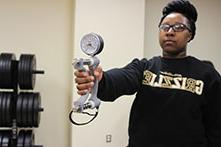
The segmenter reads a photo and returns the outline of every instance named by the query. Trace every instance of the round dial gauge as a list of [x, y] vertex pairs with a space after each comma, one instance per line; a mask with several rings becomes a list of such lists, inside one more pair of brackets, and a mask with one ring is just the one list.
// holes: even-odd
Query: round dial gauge
[[88, 55], [93, 56], [94, 56], [102, 51], [103, 47], [103, 40], [98, 34], [92, 33], [88, 33], [90, 34], [87, 34], [84, 36], [83, 37], [81, 40], [80, 45], [83, 52]]

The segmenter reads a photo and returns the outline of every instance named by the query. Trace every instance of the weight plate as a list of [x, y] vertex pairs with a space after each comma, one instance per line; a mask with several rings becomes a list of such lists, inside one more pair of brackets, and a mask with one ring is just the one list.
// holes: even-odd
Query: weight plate
[[27, 61], [25, 65], [25, 71], [26, 75], [25, 80], [25, 87], [27, 88], [34, 89], [32, 87], [32, 83], [30, 79], [32, 78], [32, 73], [31, 60], [31, 56], [27, 56], [26, 60], [27, 58], [26, 62]]
[[27, 118], [28, 122], [28, 126], [30, 127], [33, 127], [33, 111], [34, 97], [34, 93], [30, 93], [28, 99], [28, 106], [27, 110], [28, 114], [28, 120]]
[[5, 127], [6, 123], [5, 121], [7, 120], [4, 118], [6, 118], [5, 114], [6, 106], [6, 101], [7, 95], [4, 91], [3, 94], [2, 105], [1, 110], [2, 108], [2, 126]]
[[5, 58], [1, 53], [0, 58], [0, 87], [3, 88], [5, 87], [5, 82], [6, 84], [5, 79]]
[[2, 144], [3, 134], [4, 133], [0, 131], [0, 147]]
[[9, 131], [5, 131], [2, 139], [2, 143], [1, 146], [4, 147], [9, 147], [10, 137], [10, 133], [9, 135], [10, 132]]
[[19, 63], [18, 66], [18, 81], [20, 89], [34, 89], [35, 81], [35, 76], [34, 72], [36, 69], [36, 60], [35, 55], [29, 54], [22, 54], [20, 57]]
[[24, 82], [25, 84], [24, 80], [25, 76], [24, 72], [25, 70], [24, 66], [25, 68], [25, 62], [24, 55], [21, 55], [19, 60], [18, 67], [18, 83], [20, 88], [22, 89], [23, 87], [22, 88], [23, 84]]
[[29, 77], [29, 81], [30, 85], [32, 88], [33, 89], [35, 84], [36, 74], [34, 74], [34, 71], [36, 71], [36, 58], [33, 54], [33, 56], [30, 56], [30, 60], [29, 65], [31, 68], [29, 68], [29, 73], [31, 73]]
[[15, 54], [9, 53], [3, 53], [1, 54], [0, 55], [0, 88], [6, 88], [11, 89], [9, 88], [14, 88], [15, 80], [14, 82], [15, 78], [14, 76], [15, 66], [15, 62], [14, 62], [16, 59]]
[[[5, 127], [8, 127], [9, 126], [8, 121], [8, 112], [7, 112], [9, 107], [11, 106], [8, 106], [8, 98], [10, 101], [9, 97], [10, 99], [9, 95], [11, 94], [9, 92], [5, 92], [5, 109], [4, 113], [5, 117]], [[9, 115], [10, 115], [10, 114], [9, 113]]]
[[34, 144], [34, 133], [33, 135], [32, 130], [27, 130], [25, 134], [24, 147], [32, 147]]
[[29, 83], [29, 79], [30, 73], [28, 72], [30, 67], [29, 65], [28, 67], [28, 65], [30, 61], [29, 57], [30, 58], [31, 57], [27, 55], [23, 55], [23, 72], [22, 70], [23, 74], [23, 81], [24, 79], [23, 83], [24, 82], [22, 86], [21, 84], [21, 89], [29, 89], [28, 85], [31, 83]]
[[6, 119], [5, 117], [6, 123], [6, 127], [11, 127], [12, 125], [12, 105], [13, 97], [13, 93], [9, 92], [7, 93], [6, 102], [6, 108], [5, 115]]
[[19, 134], [17, 138], [17, 147], [24, 147], [25, 133], [25, 131], [24, 130], [20, 130]]
[[16, 59], [16, 58], [15, 54], [9, 54], [8, 57], [8, 65], [9, 69], [8, 67], [8, 72], [10, 76], [8, 76], [8, 80], [7, 83], [9, 83], [8, 88], [13, 88], [18, 85], [15, 84], [17, 84], [15, 80], [17, 77], [15, 77], [15, 73], [16, 69], [17, 68], [15, 63]]
[[28, 93], [25, 93], [23, 97], [22, 108], [21, 107], [22, 111], [22, 125], [23, 127], [27, 127], [27, 115], [28, 101], [28, 97], [27, 99]]
[[18, 83], [20, 88], [22, 89], [22, 85], [23, 86], [22, 84], [24, 83], [25, 74], [24, 76], [24, 69], [25, 71], [24, 67], [25, 63], [24, 60], [25, 62], [24, 55], [21, 55], [19, 60], [18, 67]]
[[40, 115], [41, 102], [41, 98], [40, 93], [35, 93], [34, 96], [34, 102], [33, 113], [33, 117], [34, 123], [33, 121], [34, 127], [38, 127], [40, 122], [40, 117], [41, 113]]
[[4, 72], [4, 56], [3, 58], [1, 54], [0, 56], [0, 87], [3, 88], [5, 83]]
[[22, 110], [21, 112], [22, 108], [22, 104], [23, 98], [24, 93], [22, 92], [18, 95], [17, 99], [16, 108], [16, 116], [17, 124], [20, 128], [22, 125]]
[[32, 72], [32, 78], [30, 79], [32, 83], [32, 87], [34, 88], [35, 83], [36, 79], [36, 74], [34, 73], [36, 70], [36, 57], [34, 56], [33, 55], [31, 65], [32, 69], [31, 74]]
[[3, 94], [4, 93], [0, 92], [0, 125], [2, 128], [2, 120], [3, 122], [2, 115], [3, 117], [2, 110], [2, 106]]

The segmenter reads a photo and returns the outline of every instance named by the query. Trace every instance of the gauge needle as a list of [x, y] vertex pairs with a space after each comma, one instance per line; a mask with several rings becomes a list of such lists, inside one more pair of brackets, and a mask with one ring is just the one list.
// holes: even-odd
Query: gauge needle
[[91, 47], [93, 45], [91, 43], [87, 43], [89, 44], [87, 45]]

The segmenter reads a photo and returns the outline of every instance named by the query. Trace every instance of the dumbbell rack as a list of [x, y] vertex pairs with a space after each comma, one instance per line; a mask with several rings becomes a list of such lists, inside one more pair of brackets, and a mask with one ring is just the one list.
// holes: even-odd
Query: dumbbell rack
[[[18, 62], [15, 56], [13, 53], [1, 53], [0, 56], [0, 147], [44, 147], [41, 145], [34, 145], [34, 137], [33, 128], [39, 127], [40, 119], [40, 112], [44, 110], [41, 107], [41, 100], [40, 93], [36, 92], [24, 91], [19, 90], [33, 90], [35, 83], [35, 74], [44, 74], [44, 71], [36, 71], [36, 60], [35, 55], [31, 54], [21, 54]], [[24, 127], [26, 129], [20, 129]]]

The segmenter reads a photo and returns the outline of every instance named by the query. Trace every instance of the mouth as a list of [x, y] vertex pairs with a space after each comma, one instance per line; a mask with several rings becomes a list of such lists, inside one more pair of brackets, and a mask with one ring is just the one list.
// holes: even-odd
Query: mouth
[[164, 43], [166, 45], [174, 45], [176, 42], [177, 41], [171, 40], [165, 40]]

